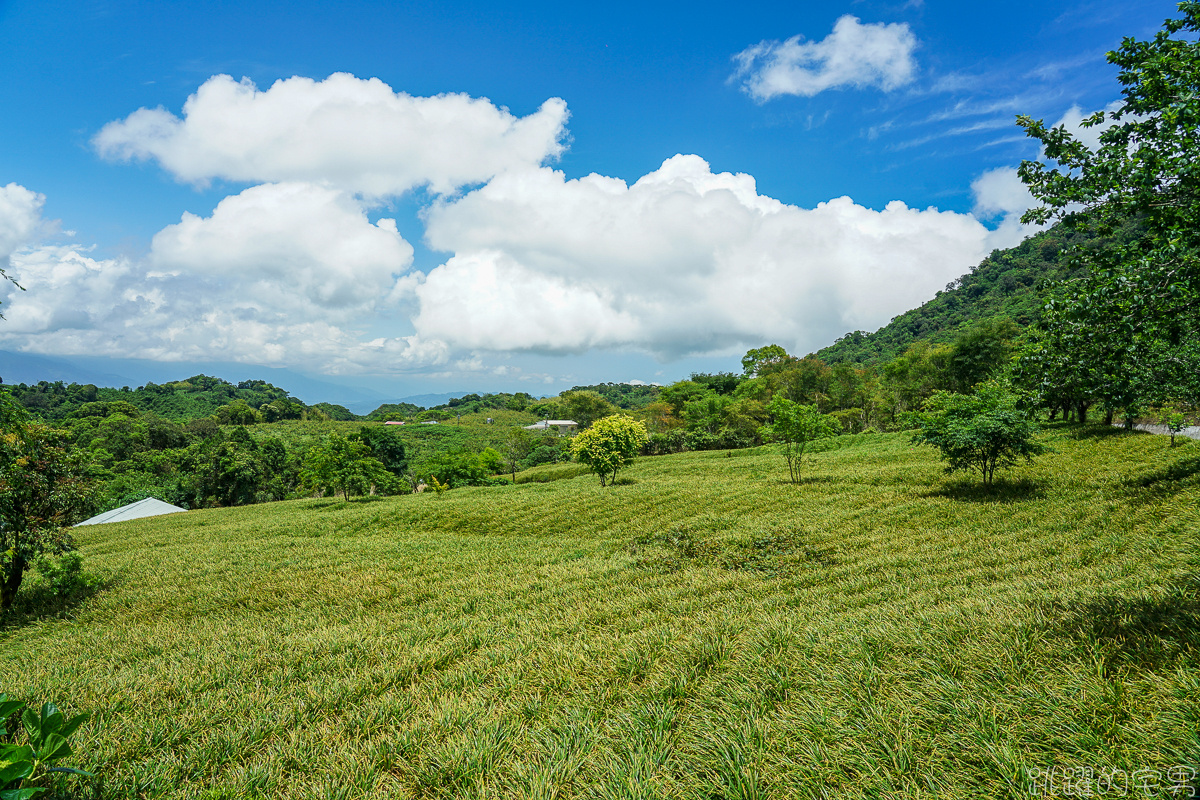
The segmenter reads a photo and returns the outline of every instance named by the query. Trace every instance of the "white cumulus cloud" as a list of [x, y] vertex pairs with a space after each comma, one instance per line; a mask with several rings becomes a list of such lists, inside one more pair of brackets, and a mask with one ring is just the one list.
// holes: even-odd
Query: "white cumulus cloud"
[[0, 186], [0, 269], [7, 268], [11, 254], [21, 247], [31, 243], [36, 240], [44, 227], [41, 212], [45, 200], [44, 196], [34, 192], [16, 183], [10, 183], [6, 186]]
[[[168, 274], [129, 259], [94, 259], [81, 247], [47, 245], [21, 250], [12, 258], [12, 272], [28, 290], [15, 297], [12, 285], [0, 286], [8, 321], [0, 327], [0, 348], [43, 354], [100, 356], [168, 361], [227, 361], [314, 370], [332, 374], [424, 367], [444, 362], [448, 353], [441, 342], [423, 342], [410, 335], [364, 341], [360, 331], [336, 314], [272, 313], [257, 300], [247, 298], [237, 282], [221, 284], [192, 273]], [[288, 294], [287, 282], [281, 282], [276, 291]]]
[[1052, 127], [1064, 127], [1076, 138], [1092, 150], [1097, 150], [1099, 146], [1099, 138], [1101, 133], [1113, 124], [1112, 120], [1108, 118], [1108, 114], [1116, 110], [1122, 105], [1122, 101], [1114, 101], [1104, 108], [1106, 118], [1101, 124], [1088, 127], [1081, 125], [1084, 119], [1091, 116], [1092, 112], [1084, 113], [1078, 105], [1072, 105]]
[[450, 347], [499, 351], [580, 352], [589, 348], [638, 348], [666, 357], [716, 351], [755, 342], [777, 341], [799, 353], [818, 348], [851, 329], [873, 329], [920, 303], [979, 261], [992, 248], [991, 232], [972, 215], [909, 208], [896, 200], [879, 212], [842, 197], [805, 210], [758, 194], [752, 176], [712, 172], [700, 157], [678, 155], [632, 185], [597, 175], [571, 180], [547, 168], [507, 174], [457, 200], [437, 204], [427, 215], [427, 237], [432, 247], [456, 253], [414, 289], [421, 306], [413, 322], [420, 337], [447, 342]]
[[151, 263], [156, 270], [167, 273], [187, 273], [229, 286], [236, 285], [238, 305], [292, 312], [335, 311], [359, 313], [388, 298], [398, 276], [412, 266], [413, 248], [399, 234], [392, 218], [370, 223], [359, 204], [345, 192], [305, 183], [264, 184], [223, 199], [207, 219], [185, 212], [180, 223], [163, 228], [152, 240]]
[[281, 80], [262, 92], [250, 80], [235, 81], [228, 75], [213, 76], [186, 100], [181, 118], [163, 108], [140, 109], [124, 119], [108, 123], [93, 140], [99, 154], [114, 160], [153, 159], [183, 182], [204, 182], [214, 178], [251, 182], [303, 181], [324, 183], [369, 196], [394, 195], [425, 184], [439, 194], [486, 180], [506, 170], [543, 163], [561, 154], [568, 110], [562, 99], [550, 98], [534, 113], [520, 118], [484, 99], [456, 93], [423, 98], [395, 92], [384, 82], [338, 72], [321, 81], [298, 77]]
[[[180, 222], [157, 233], [146, 259], [94, 258], [87, 247], [28, 242], [11, 254], [9, 273], [28, 289], [22, 293], [10, 284], [0, 285], [0, 297], [9, 320], [0, 327], [0, 348], [47, 354], [103, 356], [171, 361], [223, 360], [342, 373], [429, 366], [448, 360], [446, 345], [401, 335], [366, 340], [364, 329], [380, 307], [389, 307], [403, 273], [412, 266], [412, 249], [389, 218], [371, 224], [360, 206], [346, 193], [308, 183], [259, 185], [222, 201], [208, 218], [185, 214]], [[9, 192], [23, 211], [24, 230], [35, 232], [41, 197]], [[0, 209], [9, 229], [17, 216]]]
[[1037, 232], [1043, 226], [1022, 224], [1020, 220], [1022, 213], [1037, 204], [1028, 189], [1020, 179], [1016, 168], [1003, 167], [985, 171], [970, 184], [975, 199], [974, 214], [985, 219], [999, 218], [999, 224], [989, 237], [991, 246], [995, 248], [1007, 248], [1017, 245], [1025, 238]]
[[917, 68], [913, 54], [918, 40], [906, 23], [862, 23], [853, 15], [844, 15], [837, 20], [831, 33], [824, 40], [804, 42], [799, 34], [784, 41], [763, 41], [733, 56], [737, 66], [734, 77], [741, 80], [743, 89], [760, 102], [782, 95], [812, 96], [826, 90], [848, 86], [857, 88], [874, 87], [889, 91], [910, 83]]

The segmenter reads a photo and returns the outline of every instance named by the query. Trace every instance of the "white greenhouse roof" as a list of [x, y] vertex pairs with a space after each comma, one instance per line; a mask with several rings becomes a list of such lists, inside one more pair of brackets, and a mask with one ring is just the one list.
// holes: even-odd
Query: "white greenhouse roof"
[[162, 515], [186, 511], [187, 510], [153, 498], [147, 498], [100, 514], [78, 523], [76, 527], [81, 526], [131, 520], [146, 517]]

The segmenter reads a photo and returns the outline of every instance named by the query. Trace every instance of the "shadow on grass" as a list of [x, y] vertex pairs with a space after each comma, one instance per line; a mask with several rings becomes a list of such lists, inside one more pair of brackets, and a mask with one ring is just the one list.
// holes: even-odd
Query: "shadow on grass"
[[1091, 440], [1130, 436], [1144, 436], [1155, 435], [1145, 431], [1100, 424], [1090, 424], [1081, 426], [1077, 425], [1072, 429], [1068, 429], [1069, 435], [1078, 440]]
[[828, 484], [843, 484], [851, 482], [843, 476], [826, 474], [811, 474], [804, 473], [796, 483], [789, 479], [786, 475], [773, 481], [776, 485], [793, 486], [797, 488], [802, 488], [807, 485]]
[[994, 481], [991, 486], [984, 485], [981, 481], [961, 480], [944, 484], [922, 495], [927, 498], [943, 498], [963, 502], [998, 503], [1012, 503], [1039, 500], [1045, 497], [1044, 487], [1038, 482], [1028, 479], [1024, 479], [1013, 481], [1001, 479]]
[[115, 579], [101, 579], [90, 575], [86, 583], [66, 592], [58, 590], [44, 582], [26, 576], [25, 583], [18, 592], [12, 607], [6, 612], [0, 612], [0, 631], [24, 627], [29, 624], [50, 619], [69, 617], [85, 602], [102, 591], [109, 589], [116, 583]]
[[1164, 597], [1151, 599], [1107, 596], [1083, 602], [1053, 603], [1046, 608], [1054, 622], [1051, 627], [1052, 632], [1074, 640], [1088, 648], [1098, 645], [1110, 660], [1118, 665], [1157, 670], [1174, 668], [1184, 656], [1194, 658], [1200, 651], [1200, 576], [1192, 575], [1177, 584]]
[[1135, 494], [1142, 494], [1147, 490], [1156, 495], [1173, 494], [1188, 485], [1196, 483], [1200, 478], [1200, 454], [1193, 454], [1156, 468], [1130, 477], [1123, 482], [1125, 487]]

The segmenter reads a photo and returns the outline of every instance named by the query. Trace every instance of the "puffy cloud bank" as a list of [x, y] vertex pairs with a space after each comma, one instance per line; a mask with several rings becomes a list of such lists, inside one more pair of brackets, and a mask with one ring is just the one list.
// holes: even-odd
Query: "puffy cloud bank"
[[849, 86], [858, 88], [873, 87], [889, 91], [909, 83], [913, 78], [916, 67], [913, 52], [917, 46], [917, 39], [906, 23], [863, 24], [855, 16], [845, 15], [837, 20], [831, 33], [820, 42], [804, 42], [799, 34], [784, 41], [763, 41], [734, 56], [737, 67], [734, 78], [741, 80], [743, 89], [760, 102], [782, 95], [812, 96], [826, 90]]
[[971, 215], [911, 208], [896, 200], [879, 212], [842, 197], [806, 210], [760, 195], [751, 176], [711, 172], [707, 163], [695, 155], [678, 155], [632, 185], [597, 175], [571, 180], [547, 168], [505, 175], [460, 199], [435, 206], [427, 215], [427, 239], [433, 247], [457, 254], [432, 272], [415, 291], [421, 304], [414, 322], [419, 336], [467, 349], [578, 352], [595, 347], [635, 347], [667, 358], [771, 340], [805, 353], [852, 329], [878, 327], [900, 312], [921, 303], [984, 256], [992, 246], [991, 232]]
[[185, 213], [180, 223], [162, 229], [152, 240], [151, 264], [161, 272], [185, 274], [238, 286], [238, 300], [241, 305], [283, 314], [343, 313], [353, 315], [369, 312], [392, 291], [397, 276], [412, 265], [413, 248], [398, 233], [394, 219], [382, 219], [372, 225], [355, 199], [344, 193], [309, 183], [258, 185], [221, 201], [208, 219]]
[[[187, 214], [157, 234], [145, 259], [96, 259], [82, 246], [39, 244], [27, 237], [11, 256], [11, 274], [29, 289], [20, 295], [10, 283], [0, 287], [8, 321], [0, 329], [0, 347], [54, 354], [94, 355], [161, 360], [228, 360], [276, 366], [298, 366], [333, 373], [377, 368], [382, 356], [395, 367], [444, 361], [444, 345], [401, 336], [364, 341], [360, 323], [393, 305], [395, 287], [412, 265], [412, 248], [398, 233], [393, 219], [370, 223], [360, 205], [345, 193], [307, 183], [258, 185], [221, 201], [208, 218]], [[31, 222], [28, 203], [0, 205], [0, 230], [45, 228], [36, 194], [7, 190], [22, 199], [35, 198]]]
[[[1003, 217], [999, 230], [989, 230], [975, 215], [909, 207], [897, 200], [876, 211], [843, 197], [803, 209], [760, 194], [751, 175], [713, 172], [699, 155], [677, 155], [632, 183], [596, 174], [572, 179], [544, 164], [561, 152], [567, 110], [558, 99], [520, 119], [484, 100], [458, 95], [414, 99], [374, 80], [335, 75], [323, 81], [292, 78], [264, 90], [217, 75], [187, 100], [182, 116], [146, 108], [106, 126], [94, 140], [99, 153], [111, 158], [152, 158], [181, 180], [229, 179], [254, 183], [220, 201], [206, 217], [187, 213], [155, 235], [144, 258], [96, 258], [88, 247], [46, 239], [55, 227], [41, 219], [42, 197], [14, 183], [0, 190], [0, 260], [29, 290], [17, 296], [13, 285], [0, 286], [8, 323], [0, 327], [0, 347], [34, 352], [179, 360], [227, 360], [334, 373], [488, 367], [497, 355], [515, 352], [580, 353], [593, 349], [638, 350], [664, 358], [733, 351], [774, 341], [803, 354], [852, 329], [873, 329], [924, 301], [995, 248], [1025, 235], [1015, 220], [1026, 202], [1008, 170], [988, 172], [975, 183], [978, 215]], [[889, 86], [903, 79], [912, 34], [843, 17], [832, 36], [789, 61], [810, 86], [870, 81]], [[368, 217], [370, 206], [424, 184], [440, 194], [421, 214], [428, 246], [448, 256], [424, 273], [393, 219]], [[865, 41], [882, 53], [884, 40], [902, 43], [897, 55], [872, 59], [875, 78], [858, 78], [845, 65], [847, 42]]]
[[0, 187], [0, 268], [7, 268], [11, 254], [36, 238], [42, 226], [41, 213], [45, 197], [15, 183], [10, 183], [6, 186]]
[[384, 82], [337, 73], [320, 82], [298, 76], [277, 82], [262, 92], [248, 78], [236, 83], [228, 74], [211, 77], [184, 103], [182, 119], [162, 108], [140, 109], [122, 120], [109, 123], [93, 139], [99, 154], [113, 160], [154, 159], [181, 181], [204, 182], [214, 178], [251, 182], [307, 181], [325, 183], [350, 191], [376, 196], [394, 195], [425, 184], [439, 194], [486, 180], [509, 169], [540, 164], [562, 153], [567, 111], [564, 100], [550, 98], [534, 113], [520, 119], [485, 99], [455, 93], [419, 98], [395, 92]]

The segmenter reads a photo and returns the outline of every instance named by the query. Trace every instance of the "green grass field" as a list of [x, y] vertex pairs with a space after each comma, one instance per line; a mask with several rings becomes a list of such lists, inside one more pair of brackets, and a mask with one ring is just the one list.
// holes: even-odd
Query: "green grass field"
[[1015, 797], [1040, 793], [1037, 771], [1057, 767], [1159, 771], [1200, 762], [1200, 442], [1169, 449], [1165, 437], [1058, 428], [1046, 437], [1054, 452], [1010, 472], [992, 494], [943, 472], [932, 451], [912, 448], [904, 435], [844, 437], [807, 463], [800, 487], [785, 483], [786, 465], [769, 449], [643, 458], [605, 490], [593, 476], [355, 502], [308, 500], [208, 511], [78, 529], [87, 567], [107, 579], [106, 588], [56, 616], [24, 617], [0, 630], [0, 692], [95, 715], [79, 732], [76, 765], [103, 776], [105, 797], [952, 798]]

